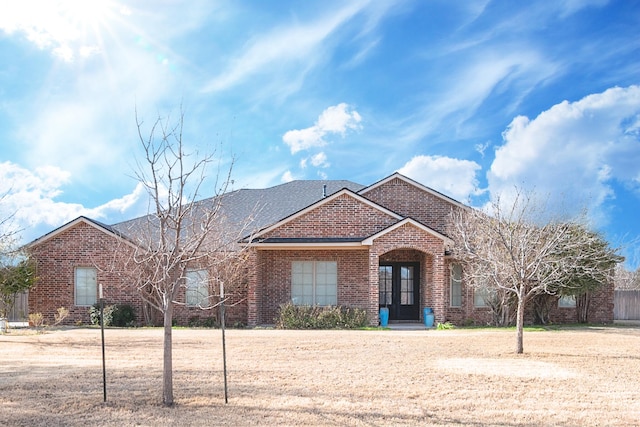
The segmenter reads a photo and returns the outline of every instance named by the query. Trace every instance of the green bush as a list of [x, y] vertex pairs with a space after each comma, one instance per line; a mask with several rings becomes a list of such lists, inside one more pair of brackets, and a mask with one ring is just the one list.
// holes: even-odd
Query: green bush
[[215, 316], [211, 316], [203, 318], [197, 316], [193, 316], [188, 319], [187, 326], [191, 327], [218, 328], [219, 326], [218, 322]]
[[[92, 325], [100, 325], [100, 303], [97, 303], [90, 307], [89, 311], [90, 317], [90, 321]], [[104, 320], [104, 326], [108, 326], [111, 325], [113, 312], [115, 305], [105, 305], [103, 310]]]
[[124, 327], [130, 327], [135, 324], [136, 316], [135, 309], [131, 305], [127, 304], [117, 304], [112, 314], [112, 319], [111, 326]]
[[[103, 310], [104, 316], [104, 326], [130, 327], [135, 324], [136, 317], [135, 310], [131, 305], [125, 304], [114, 304], [112, 305], [105, 305]], [[96, 302], [89, 310], [91, 324], [96, 325], [100, 325], [100, 304]]]
[[338, 306], [299, 306], [289, 303], [281, 306], [276, 321], [276, 327], [282, 329], [352, 329], [361, 328], [367, 325], [367, 316], [365, 310], [357, 308]]

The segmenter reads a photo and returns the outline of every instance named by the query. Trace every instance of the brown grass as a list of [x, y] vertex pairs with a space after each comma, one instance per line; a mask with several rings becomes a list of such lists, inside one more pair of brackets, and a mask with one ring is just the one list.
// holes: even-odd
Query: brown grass
[[224, 404], [220, 330], [174, 329], [174, 374], [175, 408], [161, 407], [161, 329], [106, 329], [108, 403], [103, 404], [100, 333], [99, 329], [66, 329], [37, 334], [14, 330], [0, 337], [0, 425], [22, 426], [91, 425], [189, 426], [194, 425], [466, 425], [518, 426], [523, 425], [638, 425], [640, 421], [640, 328], [609, 327], [525, 333], [525, 355], [514, 355], [515, 332], [507, 330], [387, 331], [321, 331], [227, 330], [229, 404]]

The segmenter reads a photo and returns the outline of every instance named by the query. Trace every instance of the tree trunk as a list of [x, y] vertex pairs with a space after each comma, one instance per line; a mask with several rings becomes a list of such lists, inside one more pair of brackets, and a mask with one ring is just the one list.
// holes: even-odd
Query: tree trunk
[[172, 320], [173, 304], [170, 300], [165, 306], [164, 315], [164, 334], [163, 357], [163, 404], [166, 406], [172, 406], [174, 402], [173, 395], [172, 372]]
[[516, 348], [516, 354], [523, 354], [523, 335], [524, 319], [524, 315], [525, 301], [524, 296], [518, 295], [517, 311], [516, 318], [517, 343]]
[[588, 315], [590, 299], [590, 292], [587, 291], [583, 294], [579, 295], [575, 297], [576, 305], [576, 309], [577, 319], [578, 323], [588, 323]]

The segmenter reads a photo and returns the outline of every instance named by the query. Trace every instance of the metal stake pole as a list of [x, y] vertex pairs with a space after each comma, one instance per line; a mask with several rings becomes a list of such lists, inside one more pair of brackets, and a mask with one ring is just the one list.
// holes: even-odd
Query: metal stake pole
[[220, 285], [220, 299], [221, 297], [220, 306], [221, 325], [222, 339], [223, 363], [224, 385], [224, 392], [225, 404], [228, 403], [227, 373], [226, 354], [225, 329], [225, 318], [224, 295], [224, 284], [221, 280]]
[[99, 288], [100, 306], [100, 323], [101, 329], [102, 351], [102, 357], [103, 379], [103, 402], [107, 402], [106, 379], [106, 375], [105, 352], [104, 327], [104, 299], [102, 293], [102, 286], [101, 283]]

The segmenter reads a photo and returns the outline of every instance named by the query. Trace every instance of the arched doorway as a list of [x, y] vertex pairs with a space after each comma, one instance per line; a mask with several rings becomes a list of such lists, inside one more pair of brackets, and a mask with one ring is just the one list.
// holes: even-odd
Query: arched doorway
[[408, 321], [420, 321], [421, 285], [423, 279], [422, 273], [425, 254], [420, 251], [412, 249], [397, 249], [382, 255], [379, 260], [378, 274], [379, 288], [379, 306], [389, 308], [389, 320]]

